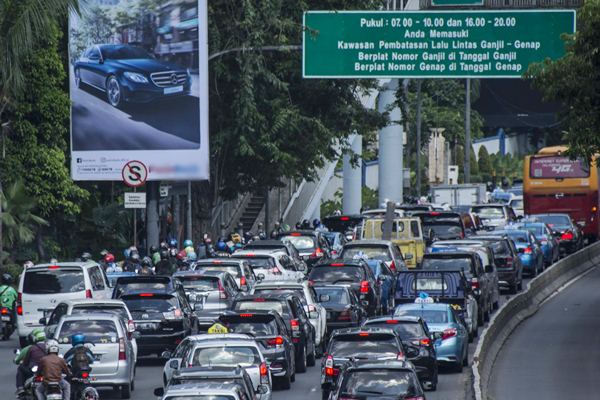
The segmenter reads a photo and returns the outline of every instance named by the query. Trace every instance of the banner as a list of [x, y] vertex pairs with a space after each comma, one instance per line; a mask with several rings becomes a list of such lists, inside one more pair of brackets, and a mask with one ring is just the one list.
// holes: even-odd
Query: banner
[[71, 173], [74, 180], [121, 181], [123, 165], [132, 160], [139, 160], [148, 168], [148, 180], [203, 180], [209, 178], [207, 0], [192, 1], [178, 0], [86, 0], [81, 2], [81, 15], [71, 14], [69, 30], [71, 116]]

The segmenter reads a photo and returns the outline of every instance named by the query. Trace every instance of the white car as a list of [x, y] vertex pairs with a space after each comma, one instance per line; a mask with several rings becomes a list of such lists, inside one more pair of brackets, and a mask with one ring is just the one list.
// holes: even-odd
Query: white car
[[297, 281], [305, 278], [305, 271], [296, 271], [294, 262], [283, 251], [277, 250], [238, 250], [230, 257], [246, 260], [252, 269], [255, 275], [259, 278], [259, 273], [264, 276], [263, 280]]
[[326, 345], [326, 331], [327, 327], [326, 312], [325, 308], [317, 301], [318, 297], [313, 287], [306, 281], [293, 282], [287, 281], [278, 281], [266, 280], [258, 283], [251, 291], [250, 294], [262, 293], [275, 293], [279, 291], [291, 291], [297, 293], [304, 306], [306, 312], [312, 325], [315, 329], [315, 343], [322, 355]]
[[[264, 356], [255, 340], [250, 335], [229, 333], [230, 334], [209, 334], [189, 336], [182, 341], [171, 355], [167, 352], [163, 353], [163, 357], [168, 359], [163, 370], [163, 384], [166, 389], [175, 370], [188, 367], [210, 366], [215, 367], [223, 366], [228, 367], [242, 366], [250, 377], [257, 393], [264, 392], [257, 397], [261, 400], [271, 400], [272, 394], [272, 378]], [[268, 390], [261, 390], [261, 386], [266, 386]]]
[[25, 269], [21, 275], [18, 286], [17, 315], [17, 329], [21, 346], [27, 345], [26, 338], [34, 328], [43, 328], [39, 321], [61, 301], [91, 298], [98, 299], [110, 299], [113, 291], [109, 286], [107, 278], [101, 267], [97, 263], [90, 261], [88, 262], [70, 262], [38, 265]]
[[516, 195], [510, 199], [508, 203], [509, 206], [512, 207], [517, 217], [523, 217], [524, 215], [524, 205], [523, 196], [518, 196]]

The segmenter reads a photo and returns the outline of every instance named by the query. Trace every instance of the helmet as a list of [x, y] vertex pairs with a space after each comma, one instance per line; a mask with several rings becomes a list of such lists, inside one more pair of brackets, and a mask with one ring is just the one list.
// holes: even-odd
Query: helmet
[[31, 261], [26, 261], [23, 266], [25, 270], [26, 269], [34, 266], [34, 263]]
[[162, 260], [166, 260], [169, 256], [169, 254], [168, 250], [162, 249], [160, 252], [160, 257]]
[[130, 258], [132, 261], [136, 261], [136, 262], [140, 260], [140, 255], [136, 252], [132, 252], [132, 255], [131, 253]]
[[84, 252], [80, 257], [83, 262], [84, 260], [84, 262], [92, 259], [92, 255], [88, 252]]
[[187, 253], [187, 258], [188, 256], [189, 261], [196, 261], [197, 259], [197, 254], [193, 251], [189, 253]]
[[189, 239], [186, 239], [183, 243], [183, 247], [185, 248], [189, 247], [193, 247], [193, 241]]
[[317, 218], [316, 217], [313, 221], [313, 227], [315, 227], [315, 228], [319, 226], [321, 224], [319, 219]]
[[150, 254], [154, 254], [154, 253], [158, 252], [158, 250], [157, 246], [153, 245], [151, 246], [150, 247]]
[[100, 252], [100, 254], [102, 257], [107, 256], [105, 255], [109, 253], [109, 251], [105, 249], [104, 249]]
[[173, 248], [169, 249], [169, 256], [172, 257], [176, 257], [178, 253], [177, 249], [176, 248]]
[[152, 267], [152, 261], [150, 257], [147, 256], [142, 259], [141, 264], [142, 267]]
[[37, 343], [42, 342], [46, 340], [46, 336], [44, 330], [41, 328], [36, 328], [31, 331], [31, 332], [29, 336], [31, 343]]
[[71, 342], [72, 346], [81, 345], [85, 344], [85, 340], [86, 338], [84, 334], [80, 333], [77, 333], [71, 336]]
[[3, 285], [9, 285], [12, 283], [13, 279], [11, 275], [7, 273], [3, 273], [2, 276], [1, 280]]
[[58, 342], [55, 340], [49, 340], [46, 344], [46, 350], [48, 354], [49, 354], [53, 353], [58, 354], [60, 349], [59, 346]]
[[113, 263], [115, 260], [114, 254], [108, 253], [104, 256], [104, 261], [107, 263]]
[[168, 249], [168, 245], [167, 242], [163, 241], [160, 244], [160, 248], [163, 249]]
[[231, 235], [231, 240], [235, 243], [241, 243], [241, 236], [239, 234], [235, 233]]
[[222, 252], [227, 251], [227, 247], [226, 243], [222, 240], [219, 240], [216, 245], [216, 250]]
[[183, 250], [178, 253], [177, 252], [176, 258], [181, 261], [185, 260], [187, 257], [187, 253]]
[[194, 248], [191, 246], [187, 246], [189, 247], [184, 248], [184, 250], [188, 255], [193, 252], [194, 252]]
[[169, 241], [169, 245], [172, 247], [177, 247], [178, 245], [178, 241], [176, 239], [172, 239]]

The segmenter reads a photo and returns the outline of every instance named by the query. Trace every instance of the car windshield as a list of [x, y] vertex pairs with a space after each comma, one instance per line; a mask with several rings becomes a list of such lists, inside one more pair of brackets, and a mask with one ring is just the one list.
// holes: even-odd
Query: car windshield
[[73, 269], [58, 268], [54, 269], [32, 270], [26, 271], [23, 284], [23, 293], [32, 294], [48, 294], [75, 293], [85, 290], [84, 276], [81, 268]]
[[122, 60], [129, 59], [150, 59], [153, 57], [143, 49], [138, 47], [133, 46], [117, 45], [112, 46], [106, 46], [101, 48], [103, 58], [106, 59]]
[[286, 306], [284, 311], [284, 305], [279, 301], [259, 301], [249, 300], [247, 301], [236, 301], [233, 308], [236, 311], [242, 311], [265, 310], [267, 311], [272, 310], [277, 311], [281, 315], [288, 315], [289, 313]]
[[369, 334], [369, 336], [362, 336], [356, 335], [337, 337], [334, 338], [330, 348], [330, 353], [335, 357], [375, 358], [397, 357], [397, 355], [400, 351], [395, 337], [389, 334], [384, 335], [378, 334], [379, 335]]
[[61, 344], [66, 344], [71, 342], [71, 336], [78, 333], [84, 334], [88, 343], [100, 344], [117, 343], [118, 341], [118, 336], [117, 329], [113, 321], [107, 320], [89, 320], [85, 320], [69, 321], [65, 321], [60, 328], [56, 335], [57, 341]]
[[430, 228], [432, 230], [437, 238], [443, 240], [462, 239], [464, 236], [461, 226], [457, 224], [447, 223], [428, 223], [423, 225], [423, 231], [427, 233]]
[[497, 207], [483, 206], [481, 207], [473, 207], [472, 212], [478, 215], [482, 218], [493, 219], [500, 219], [504, 218], [504, 213], [502, 207]]
[[570, 217], [565, 215], [535, 215], [534, 217], [539, 220], [540, 220], [545, 223], [549, 226], [552, 227], [556, 225], [557, 226], [570, 226], [571, 224]]
[[254, 289], [254, 294], [265, 295], [274, 294], [278, 294], [291, 293], [296, 294], [303, 304], [307, 306], [307, 301], [304, 292], [302, 288], [269, 288], [259, 287]]
[[352, 259], [356, 256], [361, 254], [366, 256], [370, 259], [374, 259], [384, 261], [391, 261], [390, 250], [385, 246], [355, 246], [345, 247], [342, 252], [341, 258]]
[[404, 309], [400, 308], [395, 311], [394, 316], [412, 316], [421, 317], [426, 323], [431, 324], [439, 324], [448, 323], [448, 312], [445, 310], [418, 309]]
[[529, 243], [528, 237], [527, 233], [523, 232], [516, 231], [510, 232], [512, 231], [507, 231], [508, 234], [515, 243], [516, 244], [525, 244]]
[[359, 266], [324, 266], [311, 269], [309, 276], [309, 280], [320, 282], [329, 282], [333, 283], [344, 282], [358, 282], [362, 280], [364, 276], [364, 271]]
[[471, 259], [467, 257], [462, 258], [458, 257], [450, 257], [446, 258], [442, 257], [423, 257], [421, 268], [425, 270], [455, 270], [460, 269], [466, 272], [471, 272]]
[[393, 322], [396, 321], [392, 319], [388, 321], [365, 322], [365, 325], [369, 327], [390, 328], [394, 330], [400, 337], [403, 341], [415, 338], [424, 338], [426, 335], [419, 323], [411, 322]]
[[172, 311], [178, 308], [178, 302], [173, 296], [167, 297], [163, 296], [161, 297], [149, 297], [127, 296], [122, 299], [126, 304], [130, 312], [139, 312], [143, 311], [156, 312], [167, 312]]
[[388, 396], [395, 399], [409, 397], [416, 397], [419, 393], [418, 389], [419, 385], [415, 374], [405, 370], [383, 369], [371, 369], [365, 370], [352, 371], [345, 375], [341, 384], [341, 388], [340, 392], [343, 397], [354, 397], [359, 398], [363, 396], [370, 398], [374, 395]]
[[329, 296], [329, 300], [320, 302], [323, 304], [341, 304], [345, 305], [350, 304], [350, 299], [347, 291], [345, 288], [325, 287], [314, 287], [319, 299], [323, 296]]
[[246, 260], [252, 269], [268, 269], [276, 267], [273, 257], [267, 256], [260, 257], [256, 256], [242, 255], [235, 255], [234, 253], [233, 257], [238, 258], [242, 258]]
[[217, 265], [219, 264], [212, 265], [208, 265], [198, 264], [195, 269], [197, 271], [222, 271], [230, 273], [233, 277], [237, 278], [241, 277], [241, 270], [239, 266], [235, 265]]
[[266, 322], [264, 318], [259, 320], [253, 320], [246, 318], [226, 319], [224, 322], [225, 326], [235, 333], [250, 334], [254, 336], [270, 336], [278, 334], [277, 324], [274, 318], [271, 317], [271, 321]]
[[211, 291], [218, 290], [219, 284], [219, 279], [215, 277], [201, 276], [178, 276], [177, 279], [181, 281], [184, 289], [188, 290]]
[[232, 396], [220, 395], [184, 395], [180, 396], [167, 396], [163, 399], [165, 400], [234, 400], [236, 399]]
[[314, 238], [309, 236], [284, 236], [280, 239], [283, 241], [287, 241], [291, 243], [295, 246], [297, 250], [301, 251], [306, 250], [311, 250], [315, 248]]
[[129, 319], [128, 313], [124, 306], [100, 305], [78, 305], [73, 307], [71, 314], [74, 315], [93, 313], [108, 313], [119, 316], [124, 319]]
[[519, 229], [524, 230], [526, 230], [532, 233], [534, 236], [539, 237], [543, 235], [543, 228], [542, 226], [528, 225], [522, 225], [524, 226], [519, 226]]
[[257, 365], [261, 363], [260, 354], [256, 348], [248, 346], [219, 346], [213, 347], [197, 348], [194, 352], [192, 359], [192, 366], [234, 366], [248, 367]]

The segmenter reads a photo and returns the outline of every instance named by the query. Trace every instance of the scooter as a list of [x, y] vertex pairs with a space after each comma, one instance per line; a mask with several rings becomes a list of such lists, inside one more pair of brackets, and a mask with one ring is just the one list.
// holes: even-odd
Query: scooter
[[71, 386], [71, 398], [74, 400], [99, 400], [99, 395], [97, 391], [90, 383], [90, 375], [92, 368], [88, 366], [89, 367], [82, 368], [72, 377], [70, 382]]
[[14, 331], [15, 329], [15, 323], [13, 310], [7, 307], [1, 307], [0, 309], [1, 331], [0, 330], [2, 340], [8, 340]]

